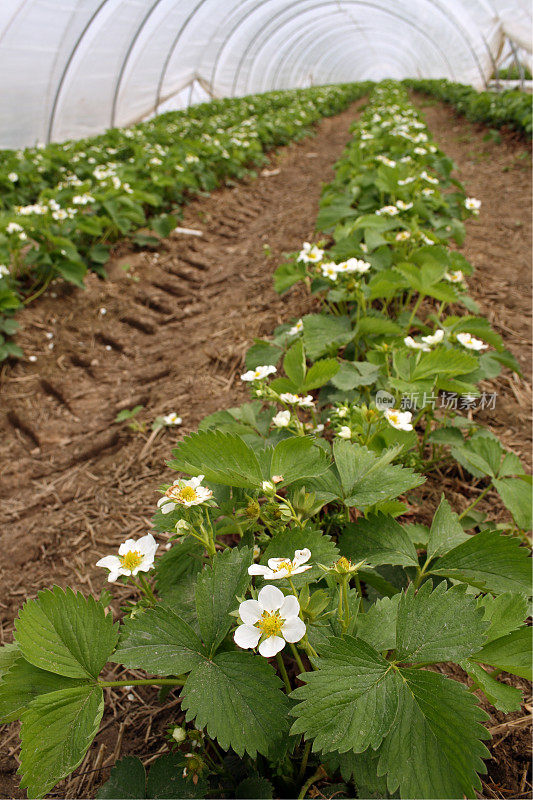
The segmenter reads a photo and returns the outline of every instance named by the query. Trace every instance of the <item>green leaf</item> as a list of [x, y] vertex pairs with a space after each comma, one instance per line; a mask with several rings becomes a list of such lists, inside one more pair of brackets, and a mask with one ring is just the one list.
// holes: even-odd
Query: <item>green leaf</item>
[[362, 316], [357, 326], [357, 335], [366, 337], [371, 336], [393, 336], [401, 333], [402, 329], [400, 325], [389, 318], [373, 316]]
[[529, 680], [533, 680], [532, 665], [532, 638], [533, 628], [524, 626], [500, 638], [486, 644], [479, 652], [472, 656], [472, 660], [504, 670]]
[[271, 364], [276, 365], [280, 358], [282, 352], [281, 348], [269, 342], [256, 339], [251, 347], [247, 350], [245, 361], [246, 369], [251, 370], [261, 365]]
[[243, 780], [236, 788], [235, 797], [238, 800], [247, 800], [250, 798], [257, 800], [270, 800], [274, 795], [274, 790], [272, 785], [268, 779], [259, 775], [254, 775]]
[[456, 546], [469, 539], [469, 535], [465, 533], [462, 527], [457, 514], [453, 512], [450, 505], [443, 497], [434, 516], [430, 531], [427, 547], [427, 555], [428, 559], [443, 555]]
[[339, 362], [335, 359], [322, 359], [314, 363], [307, 372], [303, 386], [301, 387], [301, 391], [308, 392], [323, 386], [331, 380], [339, 372]]
[[139, 758], [131, 756], [127, 756], [116, 762], [111, 771], [109, 779], [99, 789], [96, 796], [99, 800], [143, 800], [146, 796], [146, 776], [144, 766]]
[[166, 595], [175, 590], [188, 576], [197, 574], [202, 569], [204, 548], [196, 539], [190, 537], [181, 542], [172, 542], [172, 548], [157, 559], [156, 563], [155, 576], [157, 590], [160, 595]]
[[179, 675], [190, 670], [205, 657], [205, 650], [200, 640], [192, 628], [185, 622], [170, 608], [160, 604], [154, 608], [148, 609], [138, 616], [127, 619], [122, 629], [119, 644], [113, 658], [114, 663], [120, 663], [127, 667], [140, 668], [157, 675]]
[[481, 596], [478, 600], [478, 606], [484, 610], [485, 619], [491, 624], [486, 632], [487, 642], [497, 639], [521, 627], [524, 621], [529, 615], [528, 599], [525, 595], [505, 593], [494, 597], [490, 595]]
[[481, 666], [470, 659], [468, 659], [460, 664], [472, 679], [476, 688], [480, 689], [491, 703], [499, 710], [508, 713], [519, 710], [523, 699], [522, 693], [519, 689], [500, 682], [487, 673]]
[[86, 598], [70, 589], [64, 591], [58, 587], [40, 592], [36, 599], [25, 603], [16, 622], [15, 639], [24, 658], [36, 667], [73, 678], [97, 677], [113, 651], [118, 637], [118, 626], [114, 625], [111, 613], [107, 617], [103, 606], [92, 597]]
[[394, 791], [399, 787], [401, 798], [444, 798], [475, 797], [475, 790], [481, 790], [481, 783], [476, 772], [487, 772], [482, 759], [491, 755], [480, 740], [491, 736], [480, 723], [489, 717], [477, 705], [476, 699], [462, 685], [439, 674], [417, 669], [401, 669], [402, 684], [396, 717], [392, 729], [382, 745], [378, 771], [379, 776], [386, 773], [389, 791]]
[[343, 344], [351, 337], [351, 324], [348, 316], [328, 316], [320, 314], [308, 315], [303, 317], [304, 332], [303, 337], [306, 352], [309, 359], [316, 361], [320, 356], [331, 353], [338, 345]]
[[356, 632], [357, 638], [362, 639], [379, 652], [396, 649], [396, 626], [398, 605], [402, 595], [398, 593], [391, 597], [385, 597], [375, 602], [366, 613], [358, 614]]
[[426, 581], [416, 593], [412, 583], [401, 597], [398, 608], [396, 642], [396, 660], [416, 663], [427, 663], [451, 661], [459, 661], [475, 653], [486, 639], [485, 634], [488, 624], [484, 621], [482, 610], [477, 607], [475, 598], [466, 594], [466, 587], [454, 586], [446, 591], [446, 582], [441, 582], [432, 590], [431, 581]]
[[495, 593], [513, 592], [529, 594], [531, 590], [531, 569], [527, 548], [521, 546], [520, 540], [514, 537], [501, 534], [497, 531], [484, 531], [471, 537], [447, 553], [432, 566], [429, 571], [434, 574], [465, 582], [483, 590]]
[[291, 729], [291, 734], [303, 734], [306, 739], [314, 739], [313, 751], [322, 750], [326, 752], [337, 750], [341, 753], [351, 750], [361, 752], [370, 747], [376, 749], [393, 724], [401, 681], [389, 662], [364, 641], [350, 636], [330, 640], [323, 648], [321, 656], [316, 661], [317, 671], [304, 673], [298, 676], [307, 683], [292, 692], [291, 697], [301, 702], [290, 713], [297, 718]]
[[171, 468], [196, 476], [204, 473], [206, 481], [243, 488], [256, 488], [262, 485], [263, 477], [259, 462], [252, 448], [239, 436], [209, 430], [189, 435], [172, 451], [175, 458], [168, 463]]
[[253, 757], [259, 752], [266, 755], [286, 737], [288, 731], [287, 714], [289, 702], [280, 688], [281, 684], [272, 667], [261, 657], [249, 652], [218, 652], [212, 660], [204, 660], [191, 673], [183, 690], [182, 708], [187, 711], [186, 721], [194, 720], [199, 729], [206, 728], [209, 736], [216, 739], [224, 751], [231, 747], [241, 758], [245, 751]]
[[295, 481], [322, 475], [329, 469], [330, 459], [321, 447], [317, 446], [314, 439], [310, 437], [292, 437], [278, 442], [273, 451], [270, 464], [265, 477], [270, 478], [274, 475], [283, 476], [283, 487]]
[[16, 643], [7, 643], [0, 647], [0, 680], [8, 672], [20, 656], [20, 652]]
[[21, 743], [21, 765], [19, 771], [22, 776], [21, 787], [27, 788], [29, 797], [38, 798], [42, 797], [61, 779], [67, 776], [79, 765], [98, 730], [104, 706], [102, 689], [96, 685], [87, 685], [48, 693], [34, 699], [22, 716]]
[[401, 525], [391, 517], [380, 514], [376, 514], [360, 520], [356, 523], [349, 523], [344, 527], [339, 544], [341, 553], [354, 562], [366, 559], [372, 566], [378, 566], [384, 564], [390, 564], [406, 566], [418, 566], [418, 559], [416, 550], [410, 538]]
[[261, 563], [267, 565], [269, 558], [280, 558], [287, 557], [292, 559], [296, 550], [307, 548], [311, 551], [311, 557], [308, 563], [313, 565], [312, 569], [296, 575], [291, 578], [297, 587], [318, 579], [324, 575], [317, 564], [331, 565], [339, 556], [339, 552], [331, 537], [318, 530], [298, 529], [294, 528], [281, 530], [273, 535], [261, 559]]
[[210, 563], [200, 574], [197, 579], [195, 595], [199, 628], [205, 645], [212, 654], [224, 639], [232, 623], [232, 617], [228, 614], [236, 608], [237, 604], [236, 596], [244, 595], [250, 580], [248, 573], [248, 568], [252, 562], [252, 551], [248, 548], [231, 548], [215, 555]]
[[15, 659], [10, 668], [3, 673], [0, 685], [0, 719], [4, 722], [10, 722], [18, 719], [32, 700], [39, 696], [65, 688], [71, 688], [87, 684], [79, 679], [70, 678], [40, 669], [34, 666], [21, 657], [17, 647], [15, 653]]
[[493, 484], [497, 490], [503, 502], [512, 515], [518, 527], [526, 531], [532, 530], [532, 487], [531, 476], [524, 476], [522, 477], [493, 479]]
[[61, 261], [56, 264], [56, 267], [61, 276], [67, 281], [81, 288], [85, 288], [84, 282], [84, 278], [87, 272], [87, 268], [84, 263], [76, 261]]
[[343, 391], [347, 391], [362, 386], [372, 386], [376, 381], [380, 372], [380, 367], [368, 362], [356, 362], [342, 361], [337, 373], [331, 379], [334, 386]]
[[184, 800], [188, 798], [204, 798], [208, 790], [207, 782], [203, 776], [199, 774], [197, 783], [195, 785], [192, 775], [183, 776], [184, 771], [188, 764], [186, 756], [180, 752], [171, 752], [158, 758], [151, 767], [148, 775], [146, 791], [146, 797], [152, 800]]
[[452, 351], [439, 348], [430, 352], [426, 352], [422, 353], [413, 369], [411, 376], [411, 381], [417, 381], [444, 375], [450, 377], [468, 373], [473, 371], [477, 366], [477, 361], [476, 357], [469, 354], [458, 351]]
[[502, 448], [500, 442], [493, 436], [479, 433], [466, 440], [461, 445], [453, 446], [451, 452], [454, 458], [475, 477], [481, 477], [485, 475], [495, 477], [499, 471], [502, 453]]
[[286, 374], [296, 387], [302, 386], [305, 380], [306, 370], [306, 358], [302, 339], [301, 338], [294, 342], [287, 352], [283, 361], [283, 368]]

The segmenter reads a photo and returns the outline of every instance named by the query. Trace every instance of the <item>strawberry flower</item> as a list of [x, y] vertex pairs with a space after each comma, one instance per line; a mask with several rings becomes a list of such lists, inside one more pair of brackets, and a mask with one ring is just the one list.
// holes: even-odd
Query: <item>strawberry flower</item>
[[457, 333], [457, 339], [465, 348], [477, 351], [480, 351], [488, 348], [488, 345], [481, 340], [474, 337], [468, 332]]
[[163, 496], [159, 499], [157, 504], [163, 514], [167, 514], [173, 511], [177, 505], [188, 507], [199, 505], [211, 499], [213, 494], [211, 490], [201, 485], [204, 475], [200, 475], [189, 480], [178, 479], [168, 488]]
[[261, 589], [256, 600], [250, 599], [241, 603], [239, 607], [239, 615], [243, 624], [239, 625], [234, 634], [234, 640], [238, 647], [245, 649], [255, 648], [259, 643], [259, 653], [266, 658], [274, 656], [284, 648], [286, 642], [294, 643], [301, 640], [305, 634], [306, 628], [305, 624], [299, 617], [300, 606], [297, 598], [292, 595], [286, 596], [276, 587], [268, 585]]
[[409, 431], [413, 431], [413, 426], [411, 422], [412, 416], [411, 412], [408, 411], [402, 412], [396, 409], [388, 408], [384, 412], [385, 417], [391, 426], [398, 430]]
[[105, 568], [109, 570], [108, 582], [115, 582], [120, 575], [129, 576], [135, 576], [140, 572], [147, 572], [153, 567], [154, 559], [158, 545], [153, 536], [149, 533], [136, 541], [133, 539], [128, 539], [119, 546], [118, 556], [113, 555], [105, 556], [96, 563], [96, 566]]
[[241, 375], [241, 380], [247, 382], [262, 380], [269, 376], [277, 371], [275, 365], [261, 365], [252, 370], [249, 370]]
[[298, 574], [311, 569], [311, 565], [305, 564], [311, 558], [311, 551], [307, 548], [300, 550], [296, 550], [293, 559], [285, 558], [272, 558], [268, 560], [268, 566], [256, 564], [251, 565], [248, 569], [249, 575], [259, 575], [268, 580], [278, 580]]

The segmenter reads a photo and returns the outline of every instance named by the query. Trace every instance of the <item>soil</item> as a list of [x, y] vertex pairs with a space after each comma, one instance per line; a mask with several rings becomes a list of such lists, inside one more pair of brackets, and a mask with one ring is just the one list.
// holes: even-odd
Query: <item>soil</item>
[[[248, 396], [239, 379], [244, 354], [254, 337], [268, 336], [277, 324], [311, 310], [313, 301], [299, 288], [280, 299], [272, 289], [272, 269], [290, 252], [312, 237], [322, 181], [331, 180], [333, 165], [349, 138], [355, 107], [318, 124], [315, 136], [272, 153], [263, 174], [196, 200], [186, 208], [180, 225], [203, 232], [199, 237], [174, 232], [156, 251], [139, 251], [124, 243], [115, 250], [105, 283], [90, 275], [85, 292], [60, 283], [18, 316], [22, 329], [17, 342], [37, 360], [5, 364], [0, 375], [3, 413], [0, 423], [1, 521], [0, 546], [4, 555], [0, 604], [2, 641], [11, 641], [12, 621], [24, 599], [53, 583], [99, 594], [107, 582], [95, 562], [126, 538], [147, 533], [157, 498], [156, 487], [174, 476], [164, 465], [174, 441], [196, 428], [206, 414], [241, 403]], [[477, 268], [468, 288], [523, 367], [524, 379], [506, 373], [494, 383], [499, 398], [495, 409], [480, 416], [508, 446], [530, 464], [530, 308], [529, 301], [531, 241], [530, 182], [526, 144], [504, 134], [501, 143], [483, 140], [487, 130], [455, 118], [450, 108], [418, 98], [442, 149], [453, 158], [469, 194], [483, 201], [480, 217], [469, 223], [464, 253]], [[108, 691], [103, 727], [79, 769], [49, 795], [63, 798], [92, 796], [116, 759], [128, 753], [150, 758], [165, 747], [162, 732], [182, 719], [177, 699], [162, 707], [152, 689], [128, 690]], [[495, 734], [483, 792], [486, 797], [519, 798], [531, 789], [528, 767], [528, 734], [523, 722], [532, 706], [505, 718], [487, 704]], [[458, 508], [466, 506], [479, 490], [451, 475], [436, 479], [418, 499], [420, 522], [433, 513], [442, 488]], [[22, 797], [17, 778], [18, 725], [6, 726], [0, 762], [0, 797]], [[183, 419], [182, 428], [166, 428], [153, 437], [149, 427], [156, 416], [175, 410]], [[114, 422], [117, 411], [143, 405], [135, 420], [148, 426], [145, 433]], [[504, 514], [490, 494], [480, 507], [495, 515]], [[127, 589], [112, 587], [118, 604], [127, 599]]]

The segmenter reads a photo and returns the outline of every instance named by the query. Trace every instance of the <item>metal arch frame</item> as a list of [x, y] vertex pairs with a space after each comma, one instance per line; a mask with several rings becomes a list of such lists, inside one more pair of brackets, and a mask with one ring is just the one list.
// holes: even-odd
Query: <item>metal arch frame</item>
[[[472, 42], [455, 16], [447, 14], [438, 1], [439, 0], [425, 0], [432, 6], [436, 8], [444, 15], [447, 20], [458, 32], [465, 43], [477, 68], [484, 85], [486, 85], [486, 79], [482, 68], [476, 53], [473, 47]], [[217, 70], [222, 54], [230, 39], [238, 29], [253, 12], [253, 10], [247, 12], [241, 20], [232, 30], [225, 39], [220, 48], [214, 63], [211, 82], [214, 85]], [[378, 5], [361, 2], [360, 5], [368, 5], [403, 20], [417, 29], [419, 27], [414, 22], [389, 9], [383, 8]], [[291, 6], [280, 10], [270, 21], [277, 18], [281, 14], [293, 7], [297, 3], [293, 3]], [[486, 41], [483, 36], [484, 43], [490, 54], [490, 49]], [[420, 29], [430, 38], [425, 29]], [[436, 45], [436, 41], [432, 40], [433, 45]], [[261, 6], [266, 5], [263, 2]], [[235, 90], [231, 93], [234, 94]]]
[[[275, 71], [271, 82], [274, 89], [276, 88], [281, 70], [285, 67], [286, 63], [293, 53], [290, 51], [281, 57]], [[293, 72], [300, 68], [300, 63], [308, 54], [310, 47], [305, 48], [307, 49], [301, 51], [297, 57], [300, 61], [292, 67]], [[291, 38], [295, 35], [294, 33], [284, 41], [280, 46], [280, 50], [284, 49], [290, 45], [289, 38]], [[327, 33], [328, 36], [335, 33], [338, 37], [338, 32], [330, 30]], [[345, 36], [343, 36], [343, 46], [345, 46]], [[323, 58], [317, 63], [321, 64], [324, 59]], [[455, 78], [454, 73], [452, 68], [451, 73]], [[396, 50], [400, 50], [399, 46]], [[323, 40], [325, 37], [322, 37], [322, 42]]]
[[[439, 50], [445, 61], [447, 61], [438, 44], [425, 30], [416, 24], [400, 15], [396, 12], [384, 9], [371, 0], [347, 0], [350, 4], [367, 7], [378, 10], [400, 20], [416, 30], [430, 42], [432, 46]], [[261, 28], [257, 30], [254, 36], [249, 42], [242, 55], [234, 75], [231, 94], [235, 96], [237, 83], [245, 61], [251, 49], [255, 46], [258, 39], [281, 14], [281, 12], [268, 20]], [[298, 11], [278, 25], [274, 29], [259, 47], [260, 51], [266, 45], [275, 33], [285, 25], [292, 22], [297, 18], [301, 11]], [[310, 7], [309, 10], [315, 10], [319, 8], [336, 5], [336, 0], [321, 0], [317, 4]], [[310, 2], [308, 0], [295, 0], [289, 9], [284, 7], [282, 14], [289, 10], [293, 10], [295, 6]], [[248, 81], [246, 84], [246, 93], [248, 93]]]
[[[281, 57], [272, 78], [272, 85], [275, 90], [278, 83], [282, 69], [285, 67], [287, 60], [292, 55], [290, 51]], [[292, 75], [299, 69], [302, 61], [305, 61], [311, 47], [311, 45], [298, 53], [298, 63], [291, 66], [291, 83], [293, 80]], [[332, 34], [339, 36], [338, 31], [328, 30], [326, 36], [320, 37], [320, 45]], [[319, 68], [322, 64], [326, 56], [325, 54], [318, 62], [313, 62], [313, 67]], [[354, 35], [347, 31], [341, 34], [343, 47], [345, 47], [347, 34]], [[290, 41], [287, 38], [280, 48], [290, 47]], [[304, 35], [306, 40], [311, 32], [311, 30]], [[339, 46], [341, 41], [339, 37]]]
[[49, 119], [46, 137], [47, 143], [50, 143], [56, 115], [59, 100], [65, 80], [73, 60], [80, 45], [95, 20], [107, 4], [108, 0], [101, 0], [98, 6], [89, 18], [78, 37], [67, 59], [57, 86], [50, 114]]

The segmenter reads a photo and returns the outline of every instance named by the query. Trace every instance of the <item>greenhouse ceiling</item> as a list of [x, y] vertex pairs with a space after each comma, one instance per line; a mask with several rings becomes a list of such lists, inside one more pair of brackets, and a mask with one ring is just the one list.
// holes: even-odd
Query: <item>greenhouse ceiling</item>
[[445, 77], [483, 88], [508, 43], [531, 53], [531, 13], [529, 0], [234, 0], [2, 0], [0, 7], [0, 73], [3, 78], [0, 99], [0, 147], [14, 147], [87, 136], [114, 126], [124, 126], [199, 99], [254, 93], [275, 89], [389, 77]]

